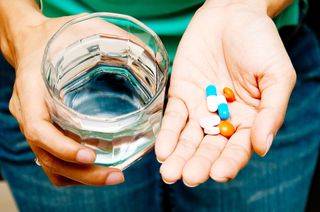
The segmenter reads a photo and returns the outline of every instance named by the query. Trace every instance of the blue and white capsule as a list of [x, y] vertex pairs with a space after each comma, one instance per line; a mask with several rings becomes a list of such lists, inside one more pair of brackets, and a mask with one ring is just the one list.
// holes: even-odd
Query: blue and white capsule
[[218, 107], [218, 114], [222, 120], [225, 120], [229, 118], [230, 116], [230, 114], [226, 98], [222, 95], [218, 95], [217, 97]]
[[206, 87], [206, 98], [208, 110], [211, 112], [216, 112], [218, 108], [218, 107], [217, 90], [215, 86], [212, 84], [211, 84]]

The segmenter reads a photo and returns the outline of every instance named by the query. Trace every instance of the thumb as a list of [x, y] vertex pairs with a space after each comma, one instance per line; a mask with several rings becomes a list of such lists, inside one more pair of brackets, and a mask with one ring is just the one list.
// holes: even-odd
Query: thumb
[[261, 156], [265, 156], [269, 150], [273, 140], [277, 132], [281, 126], [284, 120], [290, 96], [295, 84], [296, 80], [296, 74], [294, 69], [288, 57], [281, 61], [287, 61], [287, 65], [281, 67], [275, 66], [261, 76], [258, 82], [261, 95], [261, 99], [258, 113], [254, 121], [252, 129], [251, 134], [252, 145], [255, 152]]

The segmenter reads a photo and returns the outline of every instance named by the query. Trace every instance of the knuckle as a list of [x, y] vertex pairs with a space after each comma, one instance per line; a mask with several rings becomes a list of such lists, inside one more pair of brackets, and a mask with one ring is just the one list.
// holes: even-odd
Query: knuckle
[[52, 184], [57, 187], [64, 187], [65, 185], [66, 184], [59, 179], [54, 177], [55, 178], [49, 178]]
[[194, 156], [194, 158], [198, 158], [200, 160], [204, 163], [205, 163], [209, 165], [211, 165], [212, 161], [211, 163], [212, 160], [211, 157], [204, 153], [200, 153], [200, 151], [198, 154]]
[[234, 144], [230, 145], [230, 149], [233, 153], [235, 155], [239, 158], [248, 159], [251, 157], [251, 152], [250, 154], [249, 150], [238, 144]]
[[[225, 155], [223, 159], [224, 159], [228, 164], [230, 168], [230, 169], [235, 170], [239, 170], [242, 166], [241, 167], [241, 162], [233, 157], [234, 156], [228, 155], [226, 157]], [[230, 178], [232, 177], [230, 176], [229, 176]]]
[[295, 71], [292, 71], [290, 77], [290, 78], [295, 86], [297, 79], [297, 75]]
[[11, 97], [9, 103], [9, 110], [12, 115], [15, 116], [15, 109], [13, 97]]
[[38, 139], [39, 129], [38, 127], [39, 125], [35, 123], [32, 122], [25, 125], [25, 127], [24, 134], [27, 139], [28, 140], [29, 140], [33, 141]]
[[212, 145], [211, 143], [205, 143], [207, 144], [203, 144], [203, 147], [205, 148], [202, 148], [203, 154], [216, 155], [220, 155], [223, 149], [223, 147], [220, 147], [216, 145]]
[[41, 166], [44, 166], [48, 171], [48, 172], [52, 173], [56, 173], [56, 164], [54, 158], [50, 156], [46, 155], [42, 155], [41, 160], [40, 158], [41, 164]]
[[107, 175], [106, 172], [99, 170], [97, 170], [92, 173], [92, 174], [84, 176], [83, 181], [83, 183], [87, 185], [100, 186], [105, 185], [105, 181], [107, 177], [108, 173]]
[[191, 152], [195, 151], [198, 146], [197, 143], [196, 143], [191, 140], [187, 138], [180, 138], [179, 140], [179, 144], [184, 151], [189, 152], [189, 151]]

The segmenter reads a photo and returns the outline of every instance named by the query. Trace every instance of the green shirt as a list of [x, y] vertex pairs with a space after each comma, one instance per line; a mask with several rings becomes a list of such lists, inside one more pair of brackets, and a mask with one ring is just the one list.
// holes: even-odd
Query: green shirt
[[[177, 46], [181, 37], [194, 13], [199, 6], [203, 4], [204, 0], [157, 0], [153, 1], [149, 0], [65, 0], [61, 1], [53, 0], [43, 0], [43, 13], [49, 17], [56, 17], [74, 14], [78, 14], [84, 12], [112, 12], [130, 15], [138, 19], [143, 22], [155, 31], [161, 38], [169, 54], [170, 61], [173, 61]], [[299, 0], [296, 0], [275, 19], [278, 28], [289, 25], [296, 25], [299, 20]]]

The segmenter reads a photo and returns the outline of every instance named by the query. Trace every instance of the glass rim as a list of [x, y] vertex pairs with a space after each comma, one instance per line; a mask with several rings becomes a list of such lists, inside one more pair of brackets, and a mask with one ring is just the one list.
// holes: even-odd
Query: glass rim
[[[48, 41], [45, 48], [42, 60], [41, 69], [41, 73], [47, 89], [54, 102], [56, 103], [69, 113], [75, 115], [82, 120], [87, 120], [99, 122], [113, 122], [120, 121], [127, 118], [132, 117], [139, 114], [149, 108], [161, 94], [165, 88], [168, 80], [168, 74], [169, 60], [167, 52], [162, 42], [157, 34], [153, 30], [137, 19], [131, 16], [117, 13], [103, 12], [96, 12], [94, 13], [86, 13], [82, 16], [74, 18], [68, 21], [61, 26], [51, 37]], [[160, 86], [156, 92], [151, 98], [149, 102], [142, 107], [129, 113], [128, 113], [110, 118], [111, 117], [96, 117], [80, 113], [68, 107], [60, 101], [58, 99], [53, 93], [47, 80], [45, 72], [46, 61], [47, 61], [49, 51], [52, 44], [59, 35], [63, 32], [70, 26], [79, 22], [85, 21], [92, 18], [99, 18], [97, 17], [115, 18], [127, 20], [132, 22], [136, 24], [145, 30], [155, 39], [156, 43], [163, 54], [165, 62], [163, 72], [163, 79], [164, 83]]]

